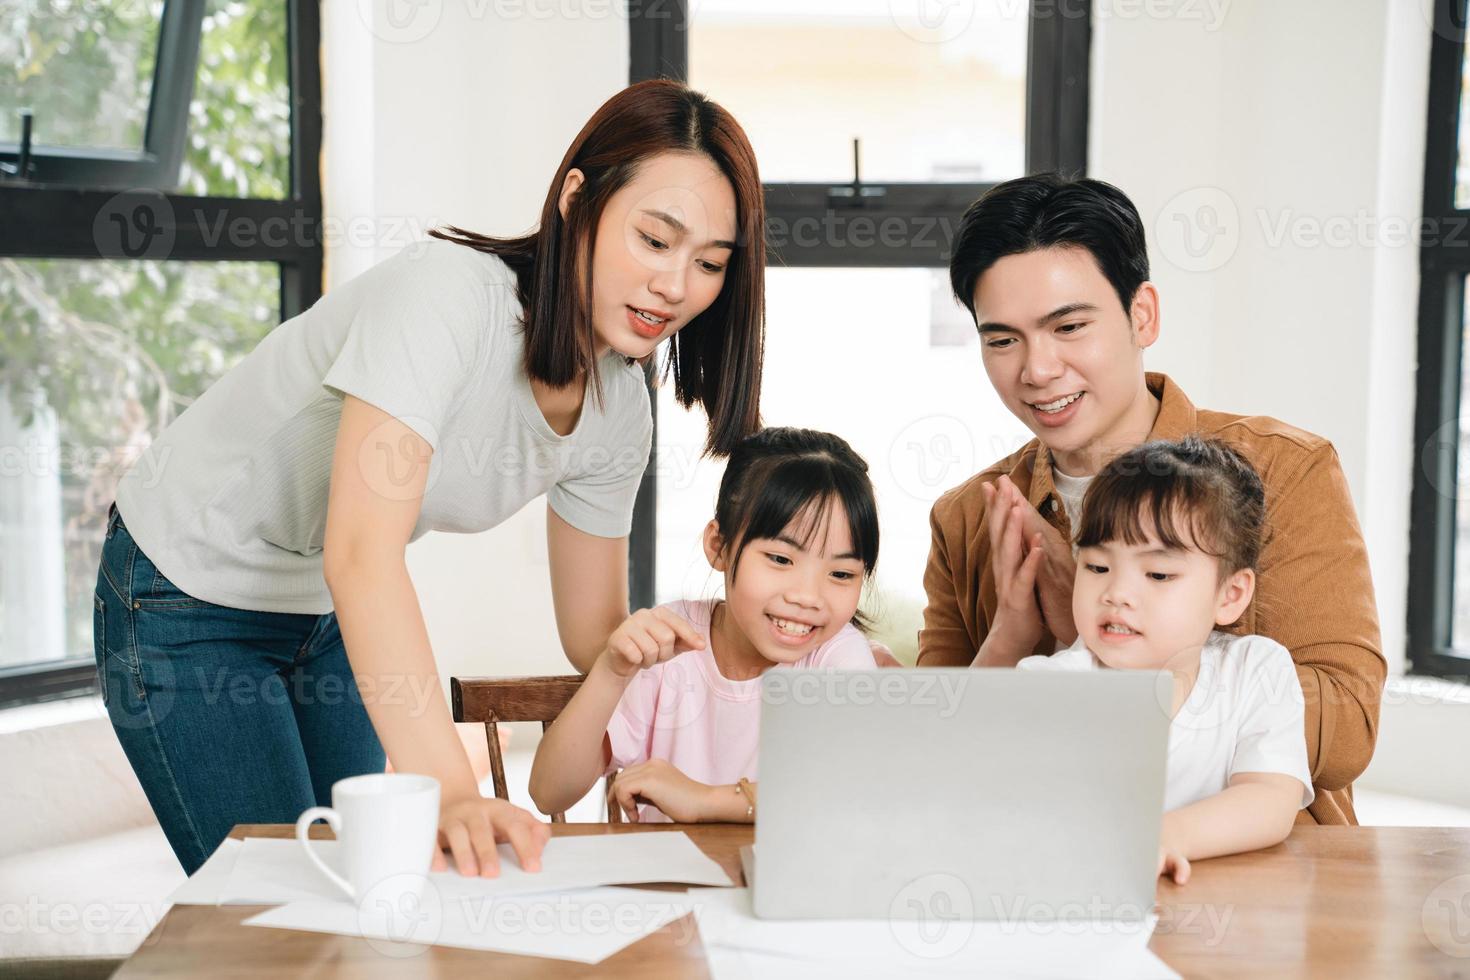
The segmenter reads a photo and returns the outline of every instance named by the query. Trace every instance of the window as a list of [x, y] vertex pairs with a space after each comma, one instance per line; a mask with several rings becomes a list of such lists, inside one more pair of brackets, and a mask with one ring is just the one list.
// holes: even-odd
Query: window
[[[318, 5], [305, 0], [80, 0], [74, 3], [26, 5], [0, 14], [0, 47], [16, 67], [0, 81], [0, 228], [0, 482], [0, 705], [87, 693], [95, 688], [91, 600], [106, 517], [118, 477], [154, 435], [281, 321], [313, 303], [321, 291], [320, 101]], [[30, 109], [31, 144], [23, 148], [20, 109]]]
[[[747, 130], [761, 167], [768, 213], [767, 346], [762, 408], [766, 423], [823, 428], [841, 435], [867, 460], [877, 493], [883, 534], [876, 592], [863, 605], [877, 620], [876, 635], [910, 661], [923, 600], [922, 575], [929, 547], [928, 512], [936, 497], [1030, 437], [984, 382], [975, 327], [950, 294], [947, 267], [955, 227], [966, 206], [996, 182], [1045, 169], [1084, 172], [1089, 24], [1085, 5], [919, 5], [866, 0], [834, 5], [812, 0], [699, 0], [688, 20], [684, 3], [632, 20], [633, 80], [660, 74], [684, 79], [730, 110]], [[723, 464], [700, 459], [702, 420], [678, 408], [667, 388], [655, 394], [655, 452], [635, 519], [632, 566], [635, 606], [712, 593], [718, 583], [702, 556], [698, 534], [711, 515]]]
[[1466, 92], [1470, 90], [1470, 63], [1466, 59], [1466, 0], [1435, 0], [1426, 152], [1418, 353], [1415, 455], [1410, 541], [1408, 656], [1412, 672], [1445, 676], [1470, 676], [1470, 507], [1462, 507], [1470, 498], [1470, 395], [1466, 337], [1470, 321], [1466, 286], [1470, 271], [1470, 113], [1466, 113]]

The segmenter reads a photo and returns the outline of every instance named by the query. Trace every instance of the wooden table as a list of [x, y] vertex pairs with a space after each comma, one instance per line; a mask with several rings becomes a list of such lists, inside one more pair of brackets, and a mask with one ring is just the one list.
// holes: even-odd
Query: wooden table
[[[1301, 827], [1285, 843], [1264, 851], [1197, 863], [1188, 886], [1160, 882], [1158, 895], [1160, 923], [1150, 947], [1184, 977], [1470, 977], [1470, 829]], [[114, 977], [410, 977], [602, 977], [651, 978], [708, 976], [698, 932], [688, 916], [595, 966], [441, 947], [413, 947], [409, 957], [386, 955], [364, 940], [334, 935], [240, 926], [261, 907], [175, 906]], [[753, 838], [749, 825], [680, 825], [707, 854], [741, 882], [738, 849]], [[559, 824], [552, 827], [555, 835], [657, 832], [670, 825]], [[291, 837], [294, 828], [282, 825], [241, 825], [231, 836]], [[331, 836], [327, 827], [316, 825], [315, 836]]]

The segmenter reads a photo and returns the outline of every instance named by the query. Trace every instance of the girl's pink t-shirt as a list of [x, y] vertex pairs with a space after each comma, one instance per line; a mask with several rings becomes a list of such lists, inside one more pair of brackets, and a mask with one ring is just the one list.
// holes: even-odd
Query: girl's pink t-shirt
[[[742, 777], [756, 781], [761, 678], [734, 681], [720, 674], [712, 653], [711, 619], [717, 600], [671, 602], [662, 607], [688, 620], [705, 639], [705, 649], [682, 653], [665, 662], [639, 672], [629, 684], [611, 718], [607, 732], [612, 755], [608, 773], [653, 759], [663, 759], [694, 780], [711, 785], [735, 784]], [[873, 669], [877, 667], [868, 639], [850, 623], [832, 638], [790, 666], [808, 668]], [[669, 819], [654, 807], [643, 803], [639, 809], [640, 822], [660, 822]]]

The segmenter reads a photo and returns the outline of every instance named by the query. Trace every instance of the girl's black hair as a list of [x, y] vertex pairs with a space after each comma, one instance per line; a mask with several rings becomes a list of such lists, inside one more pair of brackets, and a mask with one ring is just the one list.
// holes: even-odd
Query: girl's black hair
[[1111, 460], [1090, 483], [1085, 494], [1076, 542], [1080, 549], [1118, 541], [1134, 546], [1146, 543], [1151, 529], [1161, 544], [1168, 549], [1196, 548], [1219, 559], [1221, 580], [1242, 569], [1256, 569], [1266, 538], [1264, 486], [1255, 469], [1241, 454], [1222, 441], [1191, 435], [1177, 441], [1155, 441], [1143, 444]]
[[[822, 431], [772, 426], [744, 439], [732, 451], [718, 491], [715, 517], [729, 560], [732, 581], [737, 574], [740, 557], [749, 541], [795, 533], [799, 544], [806, 549], [824, 526], [835, 501], [845, 512], [855, 557], [863, 564], [865, 578], [871, 579], [878, 559], [879, 531], [877, 508], [867, 463], [843, 438]], [[861, 612], [852, 619], [859, 628], [867, 627]]]

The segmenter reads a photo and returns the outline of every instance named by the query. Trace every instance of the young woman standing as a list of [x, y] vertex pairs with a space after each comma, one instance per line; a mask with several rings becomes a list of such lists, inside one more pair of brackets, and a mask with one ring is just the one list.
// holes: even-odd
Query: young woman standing
[[723, 109], [682, 85], [658, 80], [629, 87], [604, 104], [575, 138], [554, 176], [536, 232], [499, 240], [453, 229], [378, 265], [278, 328], [169, 426], [124, 477], [109, 522], [95, 597], [95, 652], [110, 719], [177, 856], [191, 874], [237, 822], [291, 822], [342, 777], [383, 770], [386, 752], [396, 770], [434, 775], [441, 783], [440, 842], [465, 874], [496, 872], [496, 840], [510, 841], [526, 867], [536, 867], [547, 829], [523, 810], [481, 795], [449, 714], [405, 558], [406, 545], [431, 529], [472, 533], [493, 527], [542, 492], [547, 494], [549, 558], [557, 628], [571, 663], [587, 670], [628, 612], [627, 545], [633, 501], [651, 448], [651, 417], [640, 365], [668, 340], [668, 370], [681, 405], [700, 405], [710, 421], [706, 450], [721, 455], [758, 427], [763, 323], [764, 211], [755, 157], [739, 125]]

